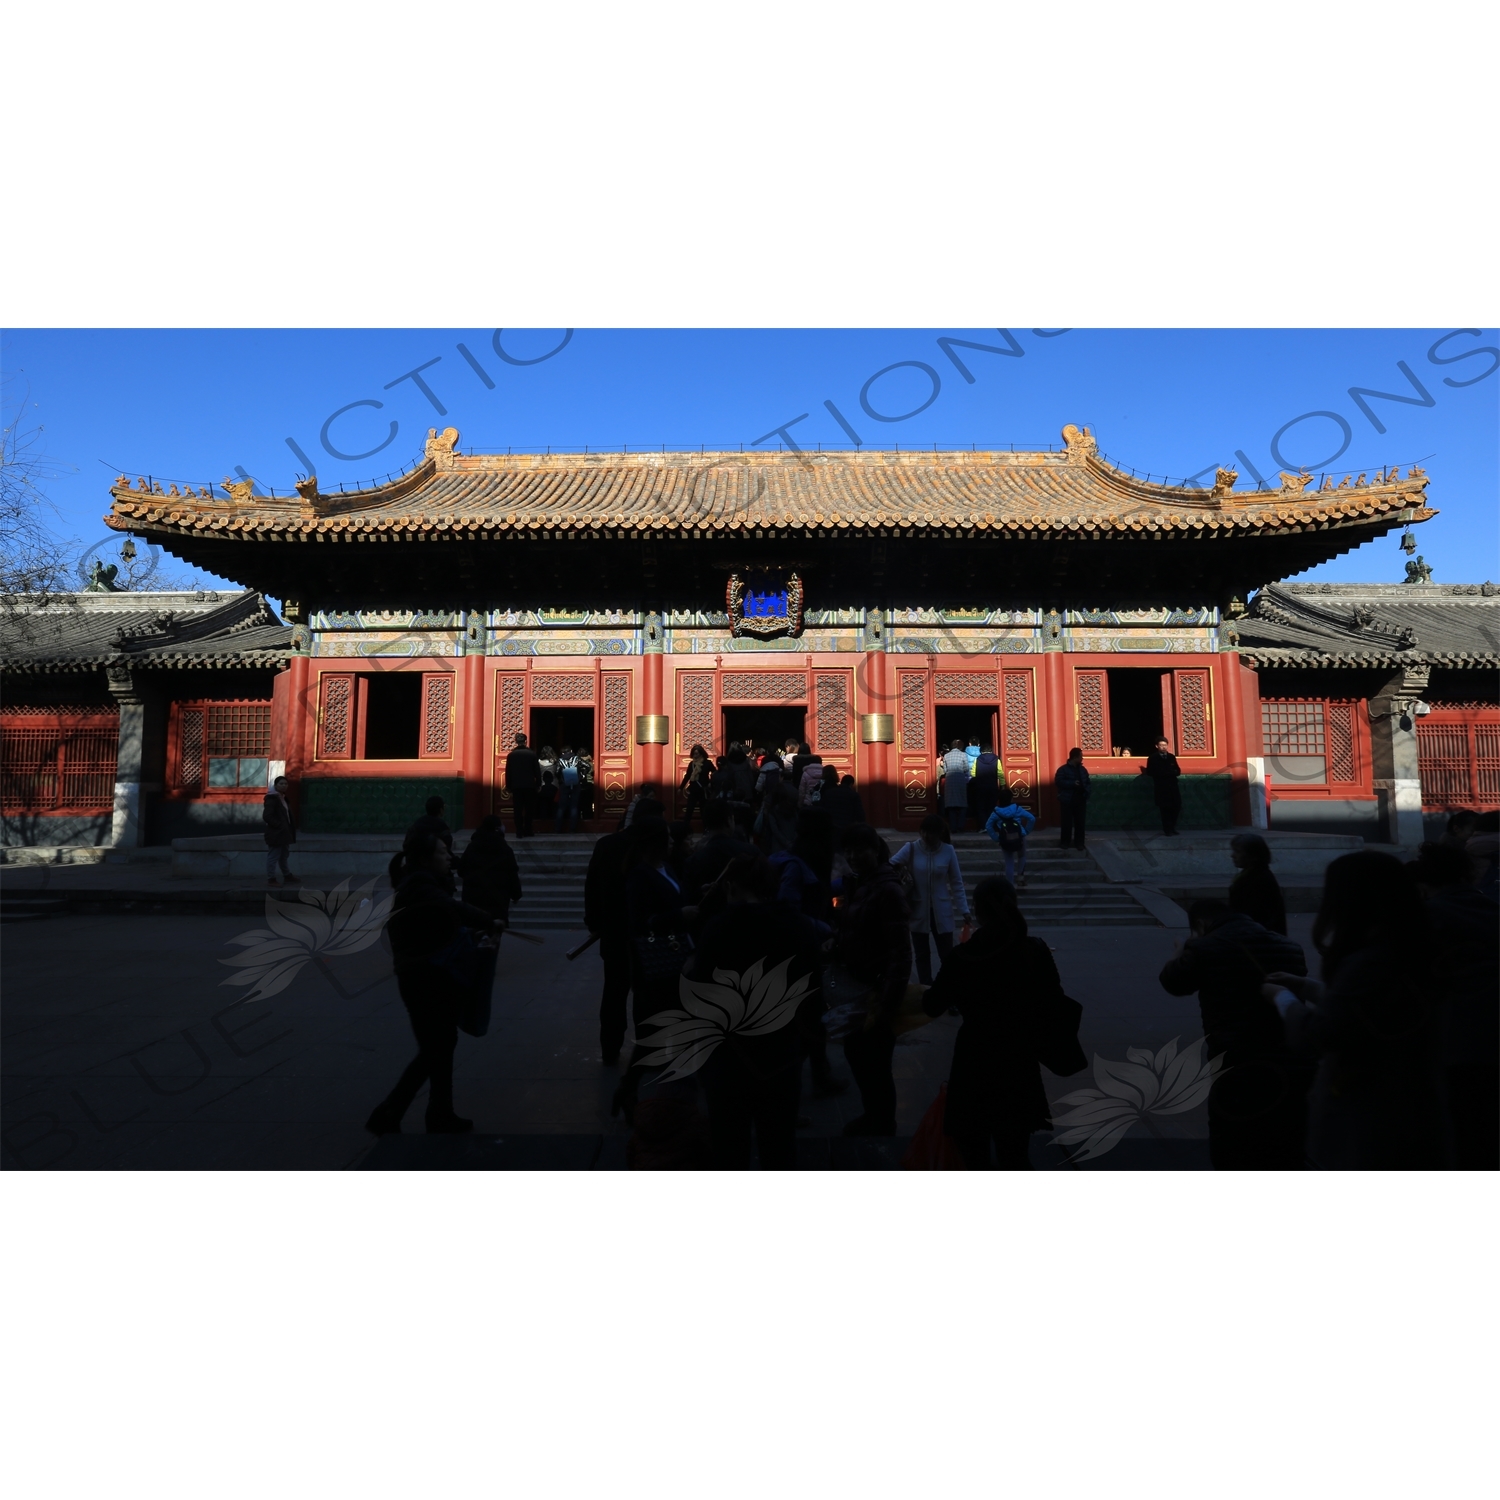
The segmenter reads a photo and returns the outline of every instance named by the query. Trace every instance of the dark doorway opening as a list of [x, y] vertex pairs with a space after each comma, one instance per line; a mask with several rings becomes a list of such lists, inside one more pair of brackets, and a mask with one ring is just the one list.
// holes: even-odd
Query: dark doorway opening
[[419, 758], [423, 681], [421, 672], [389, 672], [363, 675], [364, 757], [372, 760]]
[[1163, 733], [1163, 683], [1168, 674], [1156, 669], [1134, 668], [1109, 668], [1107, 674], [1112, 755], [1145, 756]]
[[992, 704], [955, 705], [935, 708], [935, 729], [939, 756], [947, 752], [955, 738], [962, 740], [964, 747], [976, 742], [981, 748], [995, 749], [995, 727], [998, 716], [998, 705]]
[[806, 736], [806, 710], [799, 706], [745, 706], [723, 708], [724, 741], [721, 750], [734, 741], [758, 749], [781, 748], [790, 737], [802, 742]]
[[565, 746], [577, 753], [594, 754], [593, 732], [594, 712], [592, 708], [532, 706], [530, 721], [530, 747], [538, 752], [545, 748], [560, 752]]

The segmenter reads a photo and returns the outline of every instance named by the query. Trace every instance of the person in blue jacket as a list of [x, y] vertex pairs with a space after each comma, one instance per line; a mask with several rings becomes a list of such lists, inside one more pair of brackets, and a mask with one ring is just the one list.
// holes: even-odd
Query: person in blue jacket
[[984, 830], [1000, 847], [1005, 857], [1005, 876], [1019, 888], [1025, 888], [1026, 839], [1037, 822], [1032, 813], [1017, 804], [1009, 788], [1001, 788], [998, 804], [991, 813]]

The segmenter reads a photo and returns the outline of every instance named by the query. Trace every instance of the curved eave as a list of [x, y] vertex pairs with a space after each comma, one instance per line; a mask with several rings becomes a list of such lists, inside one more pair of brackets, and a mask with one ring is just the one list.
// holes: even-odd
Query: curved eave
[[1469, 669], [1500, 668], [1500, 652], [1427, 652], [1418, 647], [1402, 651], [1334, 652], [1297, 648], [1240, 648], [1239, 652], [1243, 664], [1253, 668], [1287, 667], [1309, 669], [1327, 667], [1363, 668], [1395, 668], [1414, 663]]
[[1275, 511], [1166, 513], [1130, 517], [981, 515], [930, 519], [915, 515], [909, 522], [870, 522], [834, 517], [792, 522], [728, 520], [721, 523], [683, 522], [667, 518], [606, 517], [590, 519], [448, 515], [392, 518], [306, 517], [296, 513], [193, 516], [119, 498], [104, 520], [113, 529], [143, 535], [234, 541], [415, 542], [462, 540], [662, 540], [962, 537], [991, 536], [998, 540], [1095, 539], [1106, 536], [1200, 538], [1303, 534], [1425, 522], [1440, 513], [1407, 495], [1381, 503], [1309, 509], [1290, 506]]
[[51, 671], [82, 671], [108, 667], [128, 667], [132, 669], [220, 668], [231, 667], [275, 667], [288, 660], [292, 653], [289, 647], [284, 649], [264, 648], [241, 653], [225, 652], [212, 654], [164, 653], [136, 656], [114, 653], [73, 656], [0, 656], [0, 670], [15, 671], [44, 669]]

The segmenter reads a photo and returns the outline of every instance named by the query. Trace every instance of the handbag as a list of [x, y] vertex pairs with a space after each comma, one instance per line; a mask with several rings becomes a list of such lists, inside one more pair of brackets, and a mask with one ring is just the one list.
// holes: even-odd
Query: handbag
[[691, 938], [685, 931], [666, 934], [651, 933], [632, 939], [637, 972], [641, 983], [646, 986], [653, 986], [678, 977], [694, 949]]
[[908, 1170], [965, 1170], [965, 1164], [956, 1143], [946, 1134], [945, 1125], [947, 1084], [941, 1084], [935, 1100], [922, 1119], [907, 1151], [901, 1159], [900, 1168]]
[[487, 1034], [491, 1018], [492, 996], [498, 956], [498, 946], [481, 946], [471, 928], [463, 927], [453, 942], [429, 957], [428, 961], [448, 977], [453, 985], [457, 1027], [467, 1034], [478, 1037]]

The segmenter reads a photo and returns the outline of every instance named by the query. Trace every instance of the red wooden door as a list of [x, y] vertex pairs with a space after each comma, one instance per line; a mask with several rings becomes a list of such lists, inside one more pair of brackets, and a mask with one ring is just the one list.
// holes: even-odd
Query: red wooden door
[[321, 760], [349, 760], [355, 757], [356, 703], [356, 674], [323, 672], [319, 679], [317, 758]]
[[1076, 742], [1085, 755], [1110, 755], [1111, 739], [1106, 672], [1102, 669], [1077, 669], [1074, 674], [1075, 696], [1073, 715], [1076, 727]]
[[516, 734], [526, 732], [526, 674], [522, 672], [496, 672], [496, 680], [493, 754], [494, 758], [493, 797], [492, 807], [510, 806], [511, 798], [504, 785], [504, 767], [506, 759], [514, 747]]
[[924, 670], [897, 670], [897, 715], [896, 756], [899, 779], [898, 817], [902, 823], [912, 824], [934, 811], [936, 778], [934, 754], [935, 735], [928, 672]]
[[1207, 668], [1175, 669], [1171, 674], [1176, 715], [1164, 718], [1164, 725], [1172, 724], [1175, 717], [1175, 736], [1172, 747], [1177, 756], [1212, 756], [1214, 752], [1212, 720], [1210, 674]]
[[422, 712], [419, 740], [419, 759], [452, 759], [456, 718], [454, 674], [445, 672], [423, 673]]
[[1037, 742], [1035, 727], [1035, 682], [1033, 669], [1005, 669], [1001, 674], [1002, 686], [1001, 726], [995, 748], [1000, 752], [1006, 781], [1015, 800], [1035, 810], [1038, 781]]

